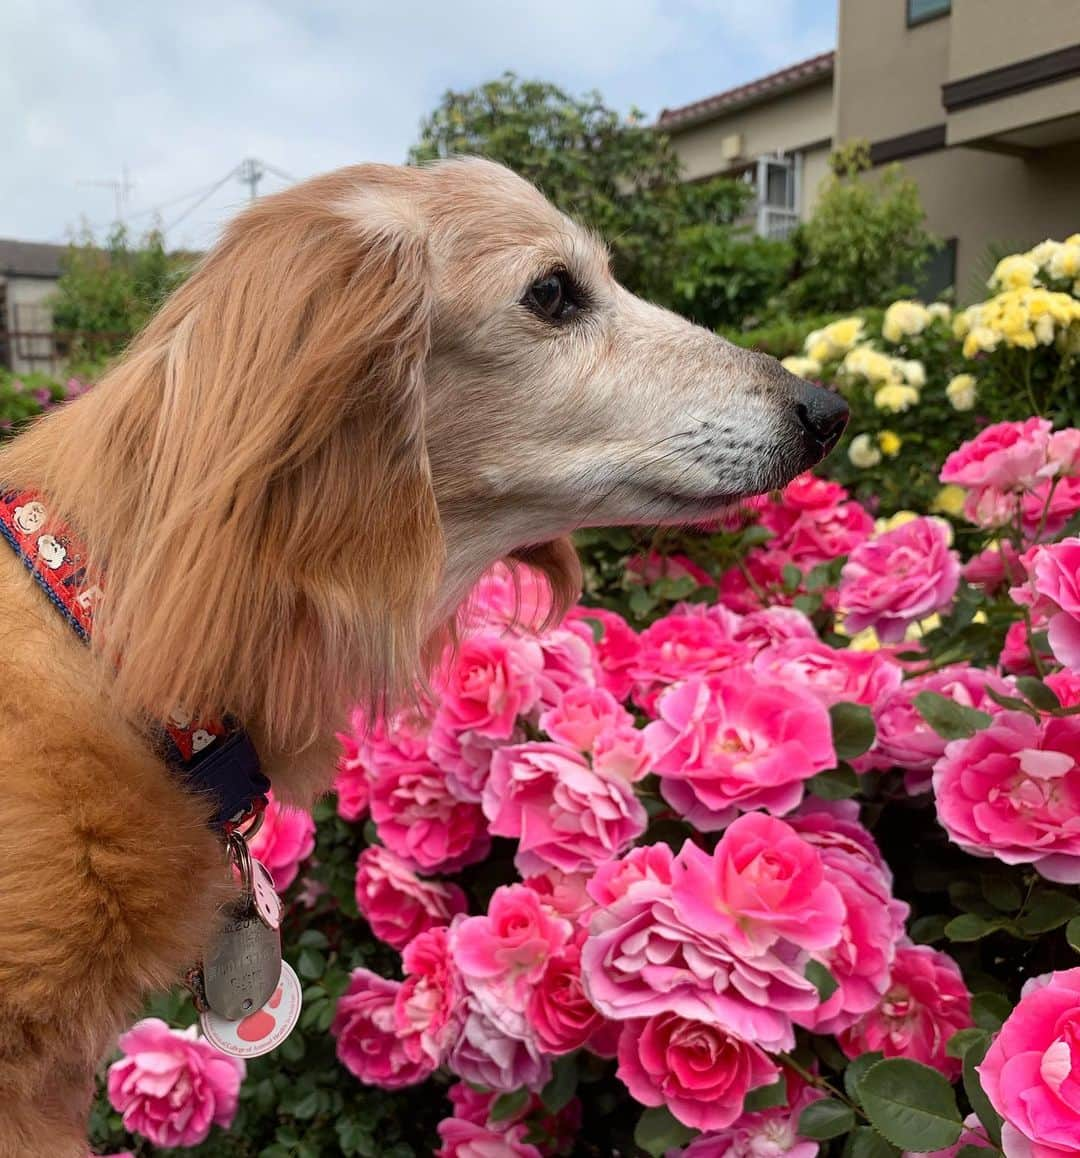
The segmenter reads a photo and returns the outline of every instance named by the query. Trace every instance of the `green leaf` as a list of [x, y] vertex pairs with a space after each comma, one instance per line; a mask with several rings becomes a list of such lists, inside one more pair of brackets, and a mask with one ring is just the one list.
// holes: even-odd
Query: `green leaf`
[[975, 1025], [988, 1032], [993, 1033], [1000, 1029], [1002, 1025], [1012, 1011], [1012, 1005], [1006, 997], [998, 993], [984, 992], [975, 995], [972, 1000], [972, 1017]]
[[1005, 922], [999, 919], [989, 920], [975, 913], [964, 913], [954, 918], [947, 923], [944, 931], [949, 940], [956, 942], [971, 942], [976, 941], [1000, 929]]
[[531, 1098], [530, 1092], [526, 1089], [520, 1089], [502, 1094], [493, 1102], [489, 1112], [489, 1119], [494, 1122], [500, 1122], [511, 1118], [525, 1109]]
[[965, 739], [991, 724], [992, 717], [987, 713], [961, 705], [950, 698], [930, 691], [916, 693], [913, 703], [925, 721], [938, 735], [947, 740]]
[[1011, 710], [1020, 710], [1038, 720], [1040, 714], [1025, 700], [1007, 695], [998, 691], [991, 686], [985, 685], [983, 690], [987, 696], [1001, 707]]
[[787, 1099], [787, 1081], [782, 1077], [773, 1084], [759, 1087], [749, 1091], [744, 1098], [743, 1113], [751, 1113], [773, 1108], [784, 1105]]
[[912, 940], [919, 944], [930, 944], [943, 938], [949, 919], [944, 914], [931, 914], [917, 918], [909, 927], [909, 934]]
[[946, 1044], [946, 1055], [953, 1058], [962, 1059], [970, 1048], [988, 1043], [989, 1039], [988, 1032], [977, 1027], [969, 1027], [958, 1031], [949, 1038]]
[[660, 1158], [670, 1149], [684, 1146], [694, 1135], [695, 1131], [679, 1122], [665, 1106], [645, 1109], [639, 1118], [634, 1135], [634, 1142], [652, 1158]]
[[301, 977], [311, 980], [321, 978], [326, 966], [325, 956], [319, 951], [311, 948], [302, 948], [297, 960], [297, 971]]
[[1041, 890], [1032, 897], [1017, 922], [1019, 929], [1026, 934], [1039, 934], [1050, 931], [1067, 923], [1075, 917], [1080, 916], [1080, 901], [1059, 890]]
[[869, 708], [860, 704], [842, 702], [834, 705], [828, 710], [832, 726], [833, 742], [838, 760], [850, 760], [862, 755], [873, 745], [876, 733], [873, 717]]
[[[849, 1136], [843, 1152], [845, 1158], [896, 1158], [901, 1152], [870, 1126], [859, 1126]], [[987, 1158], [984, 1151], [983, 1158]]]
[[312, 1118], [320, 1111], [320, 1092], [314, 1089], [293, 1106], [291, 1110], [292, 1117], [303, 1120]]
[[963, 1129], [954, 1091], [945, 1077], [938, 1071], [909, 1059], [891, 1058], [879, 1062], [870, 1068], [860, 1083], [863, 1108], [872, 1125], [892, 1144], [904, 1150], [922, 1152], [943, 1149], [957, 1143]]
[[1080, 953], [1080, 917], [1074, 917], [1067, 925], [1065, 931], [1066, 938], [1068, 943], [1076, 952]]
[[800, 611], [806, 616], [811, 617], [819, 610], [822, 604], [822, 600], [819, 594], [808, 593], [796, 595], [792, 601], [792, 605], [796, 610]]
[[578, 1076], [576, 1055], [572, 1054], [555, 1059], [552, 1077], [540, 1092], [540, 1099], [544, 1106], [553, 1114], [557, 1114], [563, 1110], [573, 1098], [577, 1088]]
[[1055, 711], [1062, 706], [1059, 698], [1053, 690], [1041, 680], [1030, 676], [1022, 676], [1016, 679], [1017, 687], [1031, 704], [1043, 711]]
[[784, 564], [782, 572], [783, 589], [787, 593], [794, 593], [799, 587], [802, 580], [802, 573], [800, 569], [792, 563]]
[[879, 1050], [861, 1055], [851, 1061], [845, 1069], [843, 1076], [845, 1091], [852, 1101], [861, 1104], [861, 1099], [859, 1088], [862, 1079], [865, 1074], [873, 1065], [882, 1060], [884, 1055]]
[[805, 968], [804, 975], [815, 987], [822, 1002], [827, 1001], [837, 990], [839, 986], [837, 981], [825, 965], [815, 960], [810, 960]]
[[981, 1064], [990, 1045], [990, 1039], [988, 1035], [981, 1045], [974, 1045], [964, 1054], [963, 1065], [963, 1084], [972, 1107], [993, 1143], [997, 1146], [1001, 1146], [1001, 1134], [1002, 1120], [994, 1109], [981, 1085], [976, 1067]]
[[1007, 876], [986, 873], [980, 875], [980, 884], [982, 893], [986, 900], [1001, 912], [1015, 913], [1021, 906], [1023, 902], [1023, 893], [1018, 883]]
[[855, 1125], [854, 1111], [838, 1099], [826, 1098], [810, 1103], [801, 1113], [798, 1121], [797, 1132], [807, 1138], [820, 1141], [827, 1140], [849, 1132]]
[[860, 786], [857, 774], [847, 764], [837, 768], [818, 773], [807, 781], [806, 786], [811, 793], [824, 800], [838, 800], [847, 799], [857, 794]]

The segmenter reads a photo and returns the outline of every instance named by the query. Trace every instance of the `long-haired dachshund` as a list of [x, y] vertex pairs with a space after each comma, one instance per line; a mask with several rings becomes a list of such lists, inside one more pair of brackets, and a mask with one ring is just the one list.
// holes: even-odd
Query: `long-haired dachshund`
[[177, 712], [241, 721], [279, 795], [303, 801], [329, 785], [333, 736], [348, 705], [360, 701], [377, 711], [408, 693], [443, 643], [444, 627], [480, 573], [499, 558], [523, 559], [546, 570], [561, 601], [573, 599], [578, 571], [566, 534], [583, 525], [688, 523], [709, 518], [737, 498], [779, 486], [820, 459], [838, 438], [847, 413], [841, 400], [788, 374], [777, 364], [634, 297], [613, 280], [603, 246], [505, 168], [472, 159], [416, 169], [364, 165], [327, 174], [260, 201], [244, 212], [93, 391], [44, 418], [0, 450], [0, 494], [33, 493], [15, 516], [37, 539], [40, 568], [61, 567], [69, 549], [53, 521], [85, 546], [78, 578], [103, 576], [90, 647], [79, 638], [13, 549], [0, 549], [0, 1156], [82, 1156], [94, 1068], [149, 991], [172, 984], [213, 935], [216, 914], [231, 885], [207, 803], [165, 762], [151, 726]]

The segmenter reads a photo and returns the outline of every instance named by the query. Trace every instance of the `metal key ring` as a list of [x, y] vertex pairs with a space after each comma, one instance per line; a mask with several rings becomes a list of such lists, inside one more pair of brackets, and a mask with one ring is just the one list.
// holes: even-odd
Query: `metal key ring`
[[230, 833], [227, 839], [227, 847], [231, 858], [240, 870], [242, 891], [244, 896], [250, 896], [253, 892], [253, 872], [251, 856], [245, 837], [237, 833]]

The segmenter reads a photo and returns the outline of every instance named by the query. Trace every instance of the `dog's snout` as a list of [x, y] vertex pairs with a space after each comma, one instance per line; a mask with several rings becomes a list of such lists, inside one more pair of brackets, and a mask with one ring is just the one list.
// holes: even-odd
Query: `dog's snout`
[[794, 401], [796, 415], [805, 432], [820, 446], [822, 455], [831, 451], [839, 440], [847, 424], [849, 413], [847, 405], [842, 397], [832, 391], [801, 381]]

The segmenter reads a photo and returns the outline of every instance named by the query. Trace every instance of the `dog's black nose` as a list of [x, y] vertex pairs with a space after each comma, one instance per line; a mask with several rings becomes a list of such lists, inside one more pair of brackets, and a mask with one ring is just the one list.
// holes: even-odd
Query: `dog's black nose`
[[847, 404], [838, 394], [807, 382], [800, 382], [796, 396], [796, 414], [805, 431], [819, 446], [823, 455], [831, 451], [839, 440], [847, 424], [849, 413]]

